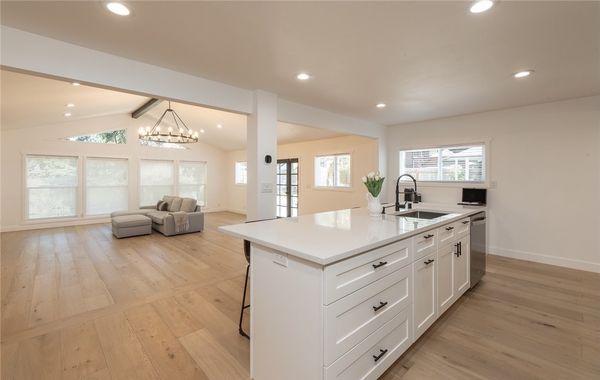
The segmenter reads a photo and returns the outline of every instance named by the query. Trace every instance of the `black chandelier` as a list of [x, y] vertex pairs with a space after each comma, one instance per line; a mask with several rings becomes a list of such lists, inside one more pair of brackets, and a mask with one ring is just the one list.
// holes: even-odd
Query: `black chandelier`
[[[198, 132], [189, 129], [180, 117], [171, 107], [170, 100], [168, 106], [168, 107], [157, 121], [152, 128], [148, 127], [140, 127], [139, 132], [139, 140], [170, 143], [194, 143], [198, 142]], [[165, 119], [165, 121], [171, 117], [165, 118], [167, 114], [171, 115], [174, 122], [174, 127], [170, 126], [166, 128], [161, 129], [161, 124]]]

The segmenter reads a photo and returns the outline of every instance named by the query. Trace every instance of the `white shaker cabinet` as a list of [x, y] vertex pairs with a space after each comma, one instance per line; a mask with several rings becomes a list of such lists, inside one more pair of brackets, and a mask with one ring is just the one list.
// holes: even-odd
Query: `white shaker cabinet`
[[436, 282], [437, 284], [436, 273], [437, 264], [435, 253], [430, 255], [416, 261], [412, 264], [413, 272], [414, 290], [413, 305], [414, 331], [416, 340], [436, 319], [437, 315]]

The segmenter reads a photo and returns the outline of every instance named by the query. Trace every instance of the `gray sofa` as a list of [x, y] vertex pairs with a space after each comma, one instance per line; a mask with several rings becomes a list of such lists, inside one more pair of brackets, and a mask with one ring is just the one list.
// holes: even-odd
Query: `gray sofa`
[[[204, 228], [204, 215], [201, 210], [201, 206], [196, 205], [196, 200], [189, 198], [183, 198], [172, 196], [164, 196], [162, 200], [168, 204], [168, 211], [158, 211], [155, 206], [144, 206], [137, 210], [121, 211], [111, 213], [111, 218], [127, 215], [144, 215], [152, 220], [152, 229], [160, 232], [166, 236], [170, 236], [188, 233], [201, 232]], [[175, 217], [173, 213], [182, 212], [187, 213], [188, 223], [188, 229], [177, 231], [177, 227], [175, 221]]]

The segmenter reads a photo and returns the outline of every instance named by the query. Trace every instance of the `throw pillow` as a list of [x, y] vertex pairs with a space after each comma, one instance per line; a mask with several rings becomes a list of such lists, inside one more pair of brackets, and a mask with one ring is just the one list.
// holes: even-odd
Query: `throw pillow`
[[160, 211], [162, 203], [165, 203], [161, 200], [159, 200], [156, 205], [155, 209]]
[[175, 212], [180, 211], [182, 202], [182, 198], [176, 197], [175, 197], [168, 207], [168, 211], [171, 212]]
[[168, 204], [167, 202], [161, 201], [160, 208], [159, 207], [158, 211], [168, 211]]
[[184, 198], [183, 197], [181, 206], [180, 211], [189, 212], [194, 212], [196, 208], [197, 202], [195, 199], [191, 198]]

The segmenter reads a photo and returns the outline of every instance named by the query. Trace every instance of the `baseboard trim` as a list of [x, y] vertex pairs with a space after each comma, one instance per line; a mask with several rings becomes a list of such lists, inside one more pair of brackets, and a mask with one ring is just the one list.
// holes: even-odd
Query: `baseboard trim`
[[79, 219], [75, 220], [63, 221], [59, 221], [43, 223], [36, 223], [20, 225], [5, 226], [0, 229], [0, 232], [11, 232], [42, 229], [53, 228], [68, 227], [73, 226], [95, 224], [102, 224], [111, 222], [110, 216], [105, 218]]
[[534, 262], [564, 267], [574, 269], [597, 273], [600, 273], [600, 263], [597, 263], [581, 260], [552, 256], [542, 254], [504, 248], [498, 247], [488, 247], [488, 253], [494, 255], [511, 258]]
[[246, 215], [246, 210], [242, 209], [234, 209], [231, 208], [223, 210], [225, 211], [238, 214], [245, 215]]

